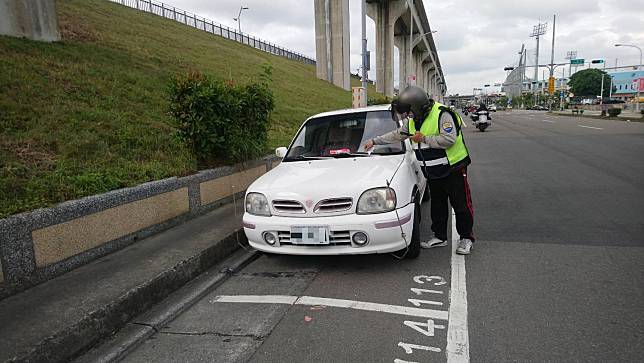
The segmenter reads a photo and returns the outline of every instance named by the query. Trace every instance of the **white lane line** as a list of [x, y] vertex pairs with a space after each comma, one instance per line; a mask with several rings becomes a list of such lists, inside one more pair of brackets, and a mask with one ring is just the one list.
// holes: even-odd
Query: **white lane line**
[[211, 300], [211, 303], [218, 302], [246, 303], [264, 303], [285, 304], [292, 305], [296, 302], [298, 298], [297, 296], [281, 295], [220, 295]]
[[553, 123], [557, 123], [555, 121], [545, 120], [541, 120], [544, 122]]
[[453, 363], [460, 362], [469, 363], [469, 339], [467, 319], [467, 302], [466, 279], [465, 261], [464, 256], [456, 254], [458, 239], [454, 212], [452, 209], [452, 247], [451, 270], [451, 278], [450, 301], [446, 352], [447, 354], [447, 363]]
[[214, 303], [218, 302], [239, 303], [276, 304], [319, 306], [321, 305], [326, 306], [344, 308], [367, 311], [381, 312], [400, 315], [420, 317], [445, 320], [448, 320], [448, 312], [439, 310], [425, 309], [385, 304], [338, 299], [306, 296], [268, 295], [219, 295], [209, 302]]
[[585, 128], [595, 129], [599, 130], [603, 130], [603, 128], [594, 127], [590, 126], [581, 125], [577, 125], [577, 126]]

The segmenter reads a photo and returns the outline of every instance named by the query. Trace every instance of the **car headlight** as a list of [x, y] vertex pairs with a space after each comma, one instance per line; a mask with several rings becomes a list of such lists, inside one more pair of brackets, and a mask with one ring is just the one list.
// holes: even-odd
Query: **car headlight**
[[396, 195], [393, 189], [384, 187], [386, 188], [376, 188], [365, 191], [359, 199], [357, 207], [357, 214], [368, 214], [388, 212], [394, 210], [396, 206]]
[[265, 216], [271, 216], [271, 213], [269, 207], [267, 198], [263, 194], [259, 193], [249, 193], [246, 195], [245, 208], [246, 212], [256, 215]]

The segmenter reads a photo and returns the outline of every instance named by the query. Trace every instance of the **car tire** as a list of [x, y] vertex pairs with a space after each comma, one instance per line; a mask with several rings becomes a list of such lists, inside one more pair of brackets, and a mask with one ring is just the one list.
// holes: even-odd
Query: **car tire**
[[418, 257], [421, 249], [420, 244], [420, 204], [416, 202], [415, 204], [414, 217], [412, 231], [411, 239], [409, 241], [409, 246], [393, 253], [397, 257], [408, 259], [414, 259]]

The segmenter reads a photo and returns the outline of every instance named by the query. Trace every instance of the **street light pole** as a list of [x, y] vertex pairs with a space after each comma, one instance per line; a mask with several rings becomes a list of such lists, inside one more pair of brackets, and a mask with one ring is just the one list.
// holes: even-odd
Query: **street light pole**
[[243, 10], [247, 10], [249, 9], [248, 7], [240, 6], [240, 8], [239, 13], [237, 18], [233, 18], [234, 20], [238, 22], [238, 27], [240, 35], [241, 35], [242, 31], [241, 30], [241, 15]]
[[[640, 53], [640, 61], [638, 67], [638, 72], [642, 70], [642, 54], [643, 56], [642, 50], [639, 46], [628, 44], [615, 44], [616, 47], [620, 47], [622, 46], [626, 47], [630, 47], [638, 49]], [[638, 77], [637, 89], [636, 112], [640, 112], [640, 90], [641, 92], [640, 81]]]

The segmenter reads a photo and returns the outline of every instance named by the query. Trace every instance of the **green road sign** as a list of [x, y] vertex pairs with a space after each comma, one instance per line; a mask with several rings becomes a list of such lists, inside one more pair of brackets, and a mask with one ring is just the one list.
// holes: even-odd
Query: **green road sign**
[[585, 61], [584, 59], [571, 59], [570, 62], [570, 64], [575, 65], [583, 65]]

